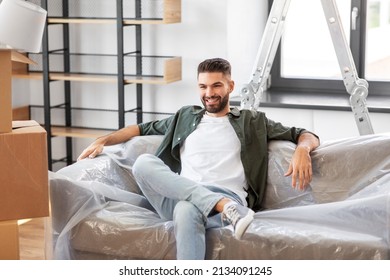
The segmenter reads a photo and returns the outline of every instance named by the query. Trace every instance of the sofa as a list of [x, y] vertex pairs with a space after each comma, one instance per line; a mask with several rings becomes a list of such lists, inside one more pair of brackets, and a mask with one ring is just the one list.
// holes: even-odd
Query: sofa
[[[291, 188], [291, 178], [284, 175], [295, 148], [293, 143], [285, 141], [271, 141], [268, 148], [269, 158], [268, 183], [263, 203], [264, 210], [255, 213], [254, 220], [241, 240], [234, 239], [232, 226], [211, 229], [206, 232], [206, 259], [225, 259], [236, 260], [249, 259], [290, 260], [386, 259], [390, 257], [390, 134], [376, 134], [324, 142], [312, 153], [313, 179], [309, 187], [303, 191]], [[49, 172], [53, 258], [61, 259], [175, 259], [175, 241], [172, 221], [161, 219], [143, 196], [132, 175], [132, 164], [141, 153], [154, 153], [162, 139], [162, 136], [140, 136], [122, 144], [106, 147], [101, 155], [93, 159], [85, 159], [54, 172]]]

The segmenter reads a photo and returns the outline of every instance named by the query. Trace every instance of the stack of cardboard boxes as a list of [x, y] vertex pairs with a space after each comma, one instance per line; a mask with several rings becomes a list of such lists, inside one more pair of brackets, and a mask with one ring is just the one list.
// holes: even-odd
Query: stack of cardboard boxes
[[18, 65], [31, 62], [28, 58], [14, 51], [0, 49], [0, 259], [19, 259], [19, 242], [18, 225], [17, 220], [22, 219], [49, 216], [48, 174], [47, 153], [47, 145], [46, 132], [36, 121], [12, 121], [12, 68], [18, 67]]

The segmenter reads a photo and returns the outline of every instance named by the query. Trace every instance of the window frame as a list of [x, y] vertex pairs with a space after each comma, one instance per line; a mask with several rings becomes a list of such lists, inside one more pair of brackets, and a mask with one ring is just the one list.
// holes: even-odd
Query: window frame
[[[284, 92], [307, 92], [315, 94], [345, 94], [346, 91], [343, 82], [340, 80], [304, 78], [287, 78], [281, 77], [281, 44], [279, 44], [274, 60], [270, 74], [269, 91]], [[356, 30], [350, 30], [350, 47], [358, 74], [360, 78], [365, 79], [365, 64], [366, 42], [366, 31], [367, 7], [367, 0], [351, 0], [351, 9], [356, 6], [359, 11], [359, 16], [357, 17]], [[382, 81], [372, 81], [368, 80], [369, 86], [369, 95], [390, 95], [390, 82]], [[273, 0], [268, 1], [270, 11], [273, 1]]]

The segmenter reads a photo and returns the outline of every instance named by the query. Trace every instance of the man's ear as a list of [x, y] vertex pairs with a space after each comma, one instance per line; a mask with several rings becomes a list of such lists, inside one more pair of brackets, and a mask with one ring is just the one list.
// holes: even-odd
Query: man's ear
[[229, 93], [233, 92], [235, 85], [234, 81], [232, 79], [229, 83], [229, 90], [230, 92]]

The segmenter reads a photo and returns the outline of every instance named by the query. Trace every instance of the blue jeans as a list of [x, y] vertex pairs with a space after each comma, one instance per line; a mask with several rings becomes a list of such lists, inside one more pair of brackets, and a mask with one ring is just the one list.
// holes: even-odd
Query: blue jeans
[[205, 233], [208, 228], [225, 226], [221, 220], [221, 216], [213, 209], [217, 202], [223, 198], [229, 198], [241, 204], [242, 203], [240, 199], [234, 192], [213, 186], [205, 186], [183, 177], [176, 173], [172, 172], [168, 166], [159, 158], [150, 154], [144, 154], [139, 156], [133, 166], [133, 174], [140, 188], [145, 196], [162, 219], [173, 220], [177, 251], [177, 259], [204, 259], [206, 250]]

